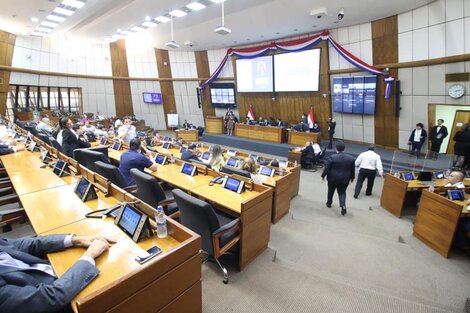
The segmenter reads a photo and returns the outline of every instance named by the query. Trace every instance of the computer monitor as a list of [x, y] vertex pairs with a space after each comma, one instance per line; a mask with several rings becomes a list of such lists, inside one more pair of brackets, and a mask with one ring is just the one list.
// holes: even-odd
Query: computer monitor
[[278, 160], [279, 168], [284, 168], [285, 170], [288, 166], [288, 161], [286, 160]]
[[53, 171], [53, 173], [60, 177], [61, 177], [67, 174], [66, 171], [67, 163], [66, 163], [63, 161], [60, 160], [56, 162]]
[[414, 180], [414, 174], [411, 172], [404, 172], [406, 173], [401, 173], [402, 177], [403, 180], [407, 181]]
[[180, 172], [188, 175], [193, 176], [196, 174], [196, 170], [197, 170], [196, 166], [193, 165], [189, 163], [184, 162], [181, 168]]
[[185, 147], [181, 147], [179, 151], [181, 154], [187, 151], [187, 148]]
[[433, 173], [429, 171], [420, 171], [418, 174], [418, 180], [421, 181], [432, 181], [433, 177]]
[[464, 190], [463, 190], [457, 189], [459, 190], [449, 190], [447, 191], [449, 199], [453, 201], [457, 201], [455, 200], [461, 201], [465, 200], [465, 197]]
[[165, 142], [162, 146], [162, 148], [167, 150], [167, 149], [171, 148], [171, 143], [167, 142]]
[[249, 154], [249, 157], [255, 160], [256, 161], [257, 161], [259, 157], [257, 156], [259, 155], [253, 154]]
[[445, 176], [444, 171], [435, 171], [434, 174], [434, 178], [437, 179], [441, 179], [445, 178]]
[[227, 151], [227, 155], [232, 157], [236, 156], [237, 152], [238, 151], [230, 149], [228, 150]]
[[145, 234], [145, 232], [148, 228], [148, 217], [144, 214], [135, 208], [128, 204], [127, 203], [119, 213], [115, 220], [115, 224], [137, 243]]
[[229, 190], [239, 193], [241, 193], [243, 189], [244, 183], [243, 181], [238, 180], [231, 177], [227, 177], [223, 184], [223, 187]]
[[156, 154], [154, 159], [155, 163], [162, 165], [165, 165], [166, 163], [167, 157], [165, 155], [161, 154]]
[[209, 160], [210, 158], [211, 153], [209, 152], [205, 152], [201, 155], [201, 159], [205, 160]]
[[74, 191], [77, 196], [84, 202], [95, 199], [97, 199], [97, 196], [93, 186], [85, 177], [81, 177], [81, 178]]
[[227, 159], [227, 163], [226, 164], [233, 167], [237, 167], [239, 162], [239, 160], [235, 158], [231, 157], [232, 158]]
[[169, 137], [164, 137], [162, 141], [165, 142], [170, 142], [171, 140], [171, 138]]
[[275, 172], [274, 168], [269, 167], [265, 166], [261, 166], [259, 169], [259, 174], [260, 174], [271, 177], [273, 176]]
[[108, 141], [106, 137], [102, 137], [100, 140], [99, 144], [101, 145], [105, 145], [109, 142]]
[[121, 149], [121, 144], [119, 143], [115, 143], [112, 145], [112, 149], [118, 151]]

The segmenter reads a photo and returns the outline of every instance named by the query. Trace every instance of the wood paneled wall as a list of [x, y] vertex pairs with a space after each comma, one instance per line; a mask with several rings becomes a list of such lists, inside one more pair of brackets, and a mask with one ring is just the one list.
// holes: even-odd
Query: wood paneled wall
[[[331, 116], [330, 93], [329, 62], [328, 49], [327, 42], [323, 41], [314, 48], [321, 48], [320, 81], [320, 90], [317, 92], [281, 92], [273, 94], [271, 93], [238, 93], [236, 94], [239, 113], [242, 121], [246, 117], [249, 106], [252, 105], [256, 118], [265, 117], [279, 118], [290, 123], [298, 123], [303, 113], [308, 114], [310, 111], [310, 107], [313, 107], [315, 121], [319, 122], [323, 130], [327, 129], [326, 119]], [[321, 135], [325, 136], [327, 132], [323, 131]], [[233, 65], [235, 69], [235, 61], [233, 58]]]
[[[166, 115], [169, 114], [177, 113], [174, 91], [173, 82], [171, 81], [161, 81], [160, 84], [162, 96], [163, 104], [163, 108], [165, 116], [165, 123], [168, 130], [168, 128]], [[160, 78], [172, 78], [172, 75], [170, 63], [168, 50], [159, 49], [155, 49], [156, 60], [157, 64], [158, 73]]]
[[[379, 77], [377, 81], [376, 111], [375, 120], [375, 144], [382, 146], [393, 148], [398, 148], [398, 130], [399, 126], [395, 111], [396, 100], [395, 93], [395, 83], [392, 89], [391, 97], [388, 101], [384, 99], [385, 83], [382, 77]], [[398, 19], [396, 15], [375, 21], [371, 22], [372, 32], [373, 64], [395, 63], [398, 62]], [[390, 74], [398, 81], [398, 69], [391, 69]]]
[[[210, 70], [207, 51], [195, 51], [195, 56], [197, 71], [198, 78], [205, 79], [210, 76]], [[215, 116], [215, 108], [211, 105], [210, 88], [206, 87], [201, 98], [201, 103], [204, 120], [208, 116]]]
[[[12, 64], [13, 53], [16, 39], [16, 36], [7, 32], [0, 30], [0, 65], [11, 66]], [[9, 87], [10, 75], [10, 71], [0, 70], [0, 114], [5, 116], [6, 110], [6, 104]]]
[[[120, 117], [128, 115], [133, 115], [133, 109], [132, 96], [130, 84], [130, 80], [113, 80], [113, 86], [114, 90], [115, 102], [116, 115]], [[129, 77], [127, 58], [126, 49], [125, 39], [121, 39], [110, 44], [110, 48], [112, 71], [113, 76]]]

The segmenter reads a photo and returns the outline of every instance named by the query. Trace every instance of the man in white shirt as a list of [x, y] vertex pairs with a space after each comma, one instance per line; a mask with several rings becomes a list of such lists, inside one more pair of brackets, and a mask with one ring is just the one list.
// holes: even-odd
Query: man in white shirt
[[46, 134], [48, 136], [52, 136], [52, 129], [50, 125], [50, 122], [48, 118], [42, 118], [42, 120], [37, 124], [36, 129], [38, 132]]
[[448, 179], [447, 177], [448, 183], [444, 186], [447, 187], [453, 187], [461, 189], [465, 188], [464, 181], [465, 176], [462, 172], [458, 171], [454, 171], [450, 173]]
[[361, 153], [358, 157], [355, 162], [355, 166], [359, 168], [359, 173], [357, 182], [355, 188], [354, 198], [358, 198], [358, 196], [362, 188], [363, 182], [367, 178], [366, 196], [371, 196], [374, 182], [376, 175], [383, 176], [383, 169], [381, 160], [380, 155], [374, 152], [375, 148], [374, 145], [369, 145], [368, 151]]
[[124, 143], [129, 144], [129, 143], [132, 139], [136, 137], [137, 133], [136, 132], [136, 127], [131, 124], [131, 120], [129, 117], [125, 117], [124, 120], [124, 125], [120, 126], [118, 130], [118, 136]]

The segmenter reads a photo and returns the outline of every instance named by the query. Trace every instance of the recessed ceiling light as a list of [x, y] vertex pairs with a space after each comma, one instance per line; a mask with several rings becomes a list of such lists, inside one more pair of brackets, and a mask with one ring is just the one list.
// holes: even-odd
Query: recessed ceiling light
[[59, 24], [48, 21], [43, 21], [40, 24], [41, 26], [45, 26], [53, 28], [57, 27]]
[[31, 20], [33, 22], [37, 22], [40, 20], [36, 17], [32, 17]]
[[51, 15], [53, 14], [49, 15], [45, 18], [48, 20], [59, 22], [62, 22], [66, 20], [66, 18], [55, 15]]
[[155, 27], [159, 24], [149, 21], [145, 21], [147, 22], [142, 23], [142, 26], [144, 26], [148, 28]]
[[211, 0], [212, 2], [217, 4], [226, 1], [224, 0]]
[[276, 32], [277, 35], [280, 35], [280, 32]]
[[39, 27], [38, 27], [34, 30], [38, 31], [48, 33], [52, 31], [53, 30], [49, 28]]
[[299, 30], [297, 29], [293, 29], [294, 32], [297, 32]]
[[65, 9], [60, 7], [56, 7], [53, 11], [53, 12], [64, 15], [69, 16], [73, 15], [75, 12], [71, 10]]
[[166, 23], [170, 21], [171, 19], [165, 16], [158, 16], [160, 17], [156, 17], [155, 20], [161, 23]]
[[188, 8], [194, 11], [198, 11], [204, 9], [206, 6], [198, 2], [193, 2], [185, 6]]
[[149, 16], [146, 16], [145, 19], [145, 21], [150, 21], [153, 19]]
[[169, 14], [175, 17], [182, 17], [186, 15], [187, 15], [187, 13], [181, 10], [177, 9], [175, 10], [173, 10], [169, 12]]
[[116, 34], [111, 37], [116, 40], [124, 38], [123, 37], [123, 36], [119, 34]]
[[46, 35], [45, 33], [37, 32], [38, 31], [33, 31], [31, 34], [31, 35], [36, 36], [42, 37]]
[[131, 35], [135, 33], [127, 30], [123, 30], [125, 31], [120, 31], [120, 34], [125, 35]]
[[129, 29], [134, 32], [138, 32], [143, 30], [145, 29], [139, 26], [134, 26]]
[[118, 33], [122, 32], [122, 30], [123, 29], [119, 28], [117, 30]]
[[80, 1], [74, 0], [65, 0], [61, 3], [64, 5], [73, 7], [78, 9], [84, 6], [85, 4], [85, 3]]

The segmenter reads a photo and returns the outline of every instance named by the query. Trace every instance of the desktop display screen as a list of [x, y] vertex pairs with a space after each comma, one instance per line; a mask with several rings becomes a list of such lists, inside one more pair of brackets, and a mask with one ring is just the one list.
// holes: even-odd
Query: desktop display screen
[[260, 166], [259, 172], [260, 174], [271, 177], [274, 175], [274, 169], [269, 167], [263, 166], [261, 168]]
[[223, 187], [229, 190], [239, 193], [242, 191], [243, 186], [244, 182], [239, 180], [229, 177], [228, 176], [223, 185]]
[[286, 160], [278, 160], [279, 167], [282, 168], [287, 168], [288, 164], [288, 161]]
[[100, 141], [100, 145], [106, 145], [107, 143], [107, 138], [106, 137], [102, 137]]
[[191, 164], [187, 163], [183, 163], [182, 167], [181, 168], [181, 173], [183, 173], [192, 176], [195, 174], [196, 167]]
[[121, 144], [119, 143], [114, 143], [112, 147], [113, 150], [120, 150], [121, 146]]
[[66, 163], [63, 161], [59, 161], [61, 160], [57, 161], [53, 170], [53, 173], [59, 176], [59, 178], [62, 174], [66, 166]]
[[254, 154], [249, 154], [249, 157], [255, 160], [258, 160], [258, 155]]
[[303, 51], [278, 54], [274, 55], [274, 91], [277, 92], [314, 91], [319, 91], [320, 59], [320, 49], [312, 49]]
[[227, 154], [230, 156], [236, 156], [237, 152], [238, 151], [234, 150], [229, 149], [228, 151], [227, 149]]
[[274, 92], [273, 79], [273, 56], [263, 56], [261, 57], [246, 59], [236, 59], [236, 72], [237, 92]]
[[234, 158], [229, 158], [227, 161], [227, 165], [234, 167], [237, 167], [238, 163], [238, 159]]
[[438, 171], [434, 172], [434, 177], [437, 179], [441, 179], [445, 178], [445, 175], [443, 171]]
[[136, 210], [129, 205], [126, 205], [123, 209], [123, 211], [119, 220], [117, 224], [122, 230], [132, 238], [134, 235], [137, 229], [141, 219], [142, 215], [142, 213]]
[[75, 190], [76, 193], [82, 200], [85, 196], [87, 191], [88, 191], [90, 184], [90, 183], [86, 178], [82, 177], [79, 182]]
[[402, 173], [402, 176], [403, 180], [408, 181], [413, 180], [414, 178], [414, 177], [413, 173], [409, 172], [405, 173]]
[[165, 142], [162, 147], [164, 149], [169, 149], [171, 146], [172, 145], [168, 142]]
[[418, 175], [418, 180], [423, 181], [432, 181], [433, 177], [433, 173], [428, 171], [420, 171]]
[[169, 137], [164, 137], [162, 141], [165, 142], [170, 142], [171, 140], [171, 138]]
[[155, 159], [154, 158], [155, 163], [163, 165], [165, 165], [167, 157], [164, 155], [160, 154], [156, 154]]
[[457, 200], [461, 201], [465, 200], [465, 197], [464, 190], [448, 190], [448, 195], [449, 199], [453, 201]]
[[143, 92], [143, 99], [144, 103], [158, 104], [162, 104], [162, 97], [161, 93], [155, 93]]
[[210, 152], [204, 152], [201, 157], [203, 160], [209, 160], [210, 156]]

